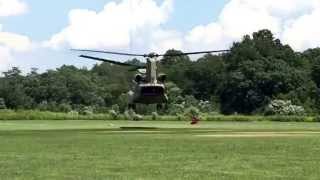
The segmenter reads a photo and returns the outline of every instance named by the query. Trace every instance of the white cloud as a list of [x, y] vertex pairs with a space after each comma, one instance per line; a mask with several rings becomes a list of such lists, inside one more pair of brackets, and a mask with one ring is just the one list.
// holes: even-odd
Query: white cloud
[[[100, 12], [80, 9], [72, 10], [69, 14], [69, 25], [59, 33], [54, 35], [45, 45], [56, 48], [66, 46], [70, 46], [74, 48], [94, 48], [117, 49], [122, 49], [129, 48], [132, 42], [130, 41], [140, 42], [149, 40], [153, 37], [152, 33], [159, 30], [160, 25], [166, 22], [172, 9], [172, 0], [165, 0], [160, 6], [153, 0], [124, 0], [119, 3], [111, 2], [105, 5], [104, 9]], [[145, 44], [140, 46], [146, 46]]]
[[30, 37], [9, 32], [1, 32], [1, 28], [0, 31], [0, 72], [6, 70], [11, 64], [14, 60], [16, 58], [14, 58], [16, 53], [25, 53], [29, 51], [33, 48], [33, 44], [29, 38]]
[[237, 41], [247, 34], [251, 34], [261, 29], [269, 29], [274, 33], [276, 37], [291, 45], [294, 49], [299, 51], [320, 46], [320, 26], [317, 22], [320, 17], [320, 1], [318, 0], [265, 0], [231, 0], [223, 9], [217, 21], [206, 25], [201, 25], [194, 28], [187, 34], [185, 38], [186, 44], [193, 44], [189, 49], [202, 48], [227, 48], [231, 45], [233, 41]]
[[7, 47], [15, 51], [17, 51], [21, 52], [30, 50], [32, 46], [31, 40], [26, 36], [21, 35], [8, 32], [0, 32], [0, 45], [6, 46]]
[[[29, 51], [32, 47], [32, 43], [30, 39], [26, 36], [17, 34], [10, 32], [3, 32], [3, 26], [4, 25], [0, 24], [0, 71], [6, 70], [14, 60], [14, 54]], [[19, 0], [0, 0], [0, 17], [5, 17], [19, 15], [24, 13], [27, 11], [28, 7], [25, 3]]]
[[150, 51], [161, 53], [165, 53], [168, 49], [173, 49], [171, 48], [178, 49], [182, 49], [183, 47], [183, 43], [180, 32], [175, 31], [167, 31], [159, 29], [159, 30], [156, 31], [152, 33], [150, 48]]
[[275, 34], [276, 38], [280, 38], [283, 42], [288, 43], [296, 50], [300, 51], [310, 48], [318, 47], [320, 44], [320, 26], [317, 22], [320, 18], [320, 0], [230, 0], [225, 6], [221, 12], [217, 20], [210, 23], [196, 26], [188, 32], [184, 34], [175, 30], [166, 30], [160, 27], [166, 23], [173, 8], [173, 0], [164, 0], [161, 4], [157, 4], [155, 0], [123, 0], [118, 3], [112, 2], [108, 3], [101, 12], [97, 12], [83, 9], [72, 10], [69, 15], [69, 25], [60, 32], [52, 36], [50, 40], [45, 43], [48, 47], [59, 48], [64, 47], [102, 49], [112, 49], [125, 50], [134, 47], [135, 50], [163, 52], [167, 49], [175, 48], [186, 51], [195, 50], [220, 49], [229, 48], [234, 41], [239, 41], [244, 35], [253, 33], [261, 29], [269, 29]]
[[16, 34], [8, 32], [1, 32], [0, 30], [0, 72], [6, 70], [11, 65], [15, 58], [14, 58], [16, 53], [25, 53], [31, 50], [33, 45], [32, 44], [31, 40], [26, 36]]
[[279, 19], [270, 15], [266, 8], [261, 8], [263, 7], [260, 3], [260, 6], [256, 4], [260, 1], [258, 0], [253, 1], [251, 0], [234, 0], [227, 4], [219, 18], [219, 23], [222, 27], [223, 31], [229, 36], [235, 39], [240, 38], [245, 34], [260, 30], [261, 29], [269, 29], [278, 34], [280, 30], [279, 25]]
[[311, 14], [305, 15], [300, 17], [290, 25], [286, 27], [284, 32], [283, 33], [283, 40], [287, 43], [291, 45], [294, 49], [301, 51], [307, 49], [305, 48], [310, 48], [319, 47], [320, 45], [320, 24], [316, 22], [318, 22], [320, 18], [320, 9], [315, 11]]
[[205, 26], [201, 25], [196, 27], [189, 32], [186, 36], [185, 38], [187, 49], [195, 50], [206, 49], [218, 49], [222, 47], [225, 48], [229, 43], [229, 42], [233, 40], [229, 37], [227, 35], [223, 30], [223, 29], [221, 25], [217, 23], [212, 23], [210, 24]]
[[28, 7], [25, 3], [19, 0], [0, 0], [0, 17], [2, 17], [18, 15], [25, 13], [27, 11]]

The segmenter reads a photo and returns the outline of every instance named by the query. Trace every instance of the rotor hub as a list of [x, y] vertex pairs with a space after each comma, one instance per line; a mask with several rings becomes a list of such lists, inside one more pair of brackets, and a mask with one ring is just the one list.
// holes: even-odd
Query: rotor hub
[[144, 57], [147, 58], [156, 58], [160, 56], [159, 54], [152, 52], [154, 53], [145, 54]]

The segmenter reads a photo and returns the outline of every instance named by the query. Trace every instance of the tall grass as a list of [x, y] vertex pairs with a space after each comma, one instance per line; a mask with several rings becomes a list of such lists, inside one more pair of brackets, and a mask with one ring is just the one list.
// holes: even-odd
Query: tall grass
[[38, 111], [17, 111], [7, 110], [4, 110], [0, 111], [0, 120], [112, 120], [111, 116], [108, 114], [101, 114], [83, 115], [68, 113], [60, 113], [50, 112], [44, 111], [46, 112]]
[[[0, 120], [128, 120], [124, 115], [120, 115], [115, 119], [114, 119], [112, 115], [108, 114], [98, 114], [80, 115], [76, 113], [61, 113], [42, 111], [26, 111], [0, 110]], [[230, 116], [220, 115], [212, 115], [204, 114], [199, 118], [203, 121], [232, 121], [243, 122], [266, 121], [291, 122], [320, 122], [320, 117], [298, 116], [256, 116], [234, 115]], [[148, 116], [143, 116], [142, 120], [147, 121], [187, 121], [191, 120], [190, 117], [182, 116], [183, 115], [175, 116], [158, 116], [155, 118], [150, 115]]]
[[244, 122], [263, 121], [269, 121], [288, 122], [316, 122], [316, 118], [315, 117], [303, 116], [283, 116], [279, 115], [271, 116], [253, 116], [255, 115], [250, 116], [236, 115], [228, 116], [218, 115], [216, 116], [204, 116], [202, 119], [206, 121], [235, 121]]

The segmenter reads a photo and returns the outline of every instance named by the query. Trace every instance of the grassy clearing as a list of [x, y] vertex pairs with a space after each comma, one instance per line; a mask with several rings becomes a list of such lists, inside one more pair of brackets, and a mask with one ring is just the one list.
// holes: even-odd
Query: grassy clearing
[[[320, 141], [320, 124], [314, 123], [254, 122], [203, 122], [197, 126], [191, 126], [186, 122], [160, 122], [96, 121], [0, 121], [0, 179], [14, 179], [18, 180], [41, 179], [146, 179], [269, 179], [319, 179], [320, 161], [319, 147]], [[267, 133], [272, 134], [289, 134], [286, 136], [260, 136]], [[251, 134], [261, 135], [259, 136], [242, 137], [238, 134]]]

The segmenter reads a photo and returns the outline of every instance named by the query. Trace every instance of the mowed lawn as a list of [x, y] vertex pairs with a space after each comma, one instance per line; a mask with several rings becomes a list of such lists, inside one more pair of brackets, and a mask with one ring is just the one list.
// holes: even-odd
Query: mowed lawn
[[268, 122], [203, 122], [196, 126], [192, 126], [185, 122], [140, 122], [118, 121], [0, 121], [0, 180], [59, 179], [76, 180], [81, 179], [85, 180], [98, 179], [180, 179], [264, 179], [320, 179], [320, 123], [290, 123]]

